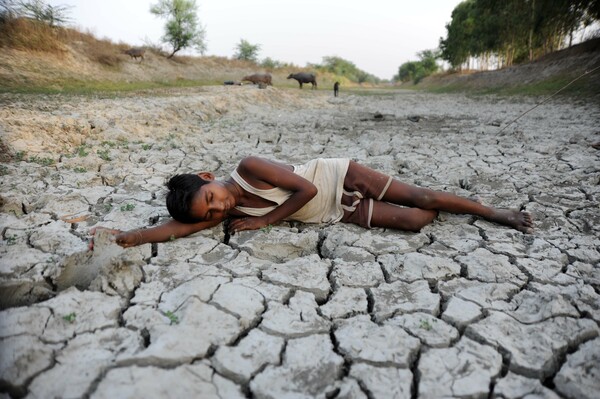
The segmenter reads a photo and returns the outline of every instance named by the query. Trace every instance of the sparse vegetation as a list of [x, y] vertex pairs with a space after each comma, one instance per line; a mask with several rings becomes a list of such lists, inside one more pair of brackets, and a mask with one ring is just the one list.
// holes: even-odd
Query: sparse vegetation
[[274, 225], [268, 224], [270, 225], [265, 226], [259, 229], [263, 232], [267, 234], [272, 230], [273, 226]]
[[165, 315], [170, 321], [170, 323], [171, 325], [180, 323], [179, 322], [179, 319], [177, 315], [176, 315], [171, 311], [167, 311], [166, 313], [165, 311]]
[[135, 208], [135, 204], [128, 203], [126, 204], [121, 206], [120, 209], [122, 212], [126, 212], [133, 211]]
[[98, 150], [96, 151], [97, 155], [103, 160], [106, 161], [110, 161], [112, 160], [111, 156], [110, 158], [109, 149], [105, 149], [103, 150]]
[[15, 160], [18, 161], [23, 161], [25, 157], [26, 153], [23, 151], [19, 151], [15, 153]]
[[7, 245], [14, 245], [16, 244], [17, 236], [15, 235], [7, 235], [5, 238]]
[[432, 325], [429, 321], [425, 319], [421, 319], [420, 322], [420, 328], [429, 331], [432, 329]]
[[429, 331], [432, 329], [434, 324], [437, 323], [437, 319], [432, 319], [433, 325], [429, 320], [425, 319], [420, 319], [420, 322], [419, 327], [422, 329]]
[[76, 320], [76, 313], [74, 312], [72, 312], [68, 314], [63, 316], [63, 320], [64, 320], [70, 323], [74, 323]]
[[174, 149], [178, 148], [179, 146], [177, 143], [176, 137], [175, 134], [171, 133], [167, 136], [166, 141], [166, 145], [171, 148]]
[[87, 150], [88, 147], [86, 145], [82, 145], [78, 147], [77, 146], [76, 152], [79, 157], [85, 157], [90, 154], [89, 153]]
[[102, 146], [110, 148], [116, 148], [118, 144], [112, 141], [103, 141], [101, 144]]
[[28, 161], [32, 163], [35, 163], [44, 166], [51, 166], [55, 164], [55, 160], [51, 158], [47, 157], [45, 157], [31, 156]]

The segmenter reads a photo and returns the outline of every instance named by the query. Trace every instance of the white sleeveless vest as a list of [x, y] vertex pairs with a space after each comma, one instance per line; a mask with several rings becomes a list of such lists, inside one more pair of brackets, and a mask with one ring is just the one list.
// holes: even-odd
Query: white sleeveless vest
[[[319, 158], [310, 161], [303, 165], [294, 166], [294, 173], [308, 180], [316, 186], [318, 190], [317, 195], [303, 207], [295, 213], [285, 219], [309, 223], [333, 223], [339, 221], [343, 215], [343, 211], [341, 203], [344, 179], [348, 170], [349, 160], [340, 158], [330, 159]], [[291, 196], [292, 192], [276, 187], [269, 189], [256, 189], [248, 183], [234, 170], [231, 177], [246, 191], [273, 202], [278, 205], [264, 208], [252, 208], [236, 206], [236, 209], [250, 216], [262, 216], [270, 212], [287, 200]]]

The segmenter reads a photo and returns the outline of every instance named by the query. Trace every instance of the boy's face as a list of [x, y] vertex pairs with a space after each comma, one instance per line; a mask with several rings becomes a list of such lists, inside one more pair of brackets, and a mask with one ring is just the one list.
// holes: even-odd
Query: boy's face
[[202, 186], [195, 195], [191, 203], [190, 212], [192, 217], [206, 221], [218, 220], [222, 220], [226, 218], [229, 212], [236, 204], [235, 198], [222, 182], [218, 181], [213, 181]]

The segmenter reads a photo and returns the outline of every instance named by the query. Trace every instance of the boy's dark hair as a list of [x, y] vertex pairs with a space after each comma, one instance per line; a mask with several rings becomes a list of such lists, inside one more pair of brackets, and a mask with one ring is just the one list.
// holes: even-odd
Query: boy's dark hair
[[190, 216], [190, 209], [192, 200], [201, 187], [209, 182], [194, 174], [179, 174], [170, 178], [166, 185], [169, 190], [166, 197], [166, 206], [171, 216], [176, 220], [183, 223], [196, 223], [203, 220]]

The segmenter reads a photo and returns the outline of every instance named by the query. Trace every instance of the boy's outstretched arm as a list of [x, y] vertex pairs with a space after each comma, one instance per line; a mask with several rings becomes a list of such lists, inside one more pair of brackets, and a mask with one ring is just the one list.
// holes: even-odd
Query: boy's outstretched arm
[[[232, 232], [257, 229], [268, 225], [277, 223], [296, 212], [309, 202], [318, 192], [316, 186], [309, 181], [296, 174], [285, 165], [257, 157], [252, 157], [243, 158], [238, 167], [238, 173], [252, 185], [257, 188], [265, 188], [278, 187], [292, 192], [292, 195], [282, 204], [264, 216], [258, 217], [244, 217], [237, 219], [233, 219], [230, 224], [229, 229]], [[266, 185], [268, 187], [259, 187], [260, 184]]]
[[[115, 242], [119, 245], [125, 248], [149, 243], [165, 242], [173, 239], [187, 236], [207, 228], [211, 228], [221, 223], [221, 220], [205, 221], [192, 224], [182, 223], [172, 219], [160, 225], [146, 229], [139, 229], [124, 231], [109, 229], [115, 236]], [[94, 227], [89, 232], [93, 235], [97, 229], [103, 227]], [[90, 244], [90, 249], [93, 249], [93, 240]]]

